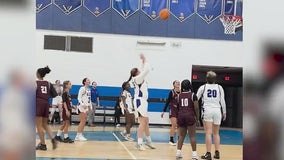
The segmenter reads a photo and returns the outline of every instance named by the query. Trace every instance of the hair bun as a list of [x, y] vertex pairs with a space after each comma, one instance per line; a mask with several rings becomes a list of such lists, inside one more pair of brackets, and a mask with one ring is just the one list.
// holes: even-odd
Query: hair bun
[[49, 74], [51, 70], [50, 69], [47, 65], [45, 68], [44, 66], [44, 72], [48, 74], [48, 72]]

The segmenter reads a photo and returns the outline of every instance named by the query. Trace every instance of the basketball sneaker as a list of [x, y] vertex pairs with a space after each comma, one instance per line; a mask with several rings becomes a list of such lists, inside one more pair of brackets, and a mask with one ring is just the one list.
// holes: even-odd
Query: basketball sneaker
[[198, 160], [198, 156], [192, 156], [192, 160]]
[[46, 151], [47, 149], [46, 145], [40, 143], [36, 146], [36, 150], [42, 150]]
[[144, 146], [142, 145], [144, 144], [137, 144], [136, 147], [138, 150], [142, 151], [146, 150]]
[[57, 142], [55, 138], [51, 139], [51, 141], [53, 150], [57, 148]]
[[68, 137], [66, 138], [64, 138], [63, 141], [65, 143], [74, 143], [74, 141]]
[[215, 156], [214, 154], [213, 158], [218, 159], [220, 159], [220, 153], [217, 149], [215, 152]]
[[86, 141], [87, 139], [82, 135], [77, 135], [75, 138], [76, 141]]
[[181, 150], [177, 150], [176, 154], [176, 158], [177, 160], [182, 159], [182, 157]]
[[208, 152], [200, 157], [202, 158], [200, 159], [211, 160], [212, 160], [211, 154], [212, 153]]
[[176, 143], [173, 141], [169, 141], [169, 144], [172, 146], [176, 146]]
[[145, 144], [147, 146], [151, 149], [156, 149], [155, 145], [154, 147], [151, 141], [146, 141]]
[[63, 141], [61, 137], [62, 136], [55, 136], [55, 139], [60, 142], [64, 142]]
[[120, 131], [121, 136], [126, 137], [126, 131], [122, 131], [121, 133]]
[[134, 141], [134, 137], [133, 139], [130, 135], [125, 135], [124, 138], [125, 136], [125, 140], [130, 141]]

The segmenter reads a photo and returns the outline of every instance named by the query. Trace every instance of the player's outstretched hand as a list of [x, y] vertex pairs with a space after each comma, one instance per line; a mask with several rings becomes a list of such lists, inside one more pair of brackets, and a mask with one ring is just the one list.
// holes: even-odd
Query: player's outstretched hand
[[142, 63], [144, 63], [146, 59], [144, 55], [144, 54], [141, 53], [140, 56], [141, 61], [142, 59]]

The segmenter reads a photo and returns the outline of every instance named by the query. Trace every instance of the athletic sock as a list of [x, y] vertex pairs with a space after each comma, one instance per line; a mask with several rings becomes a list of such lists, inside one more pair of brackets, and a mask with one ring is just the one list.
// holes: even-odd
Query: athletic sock
[[192, 154], [193, 157], [197, 157], [197, 151], [193, 151]]
[[62, 132], [63, 131], [59, 129], [57, 132], [57, 136], [61, 136]]
[[138, 142], [136, 143], [141, 144], [143, 143], [143, 139], [142, 138], [138, 138]]
[[64, 138], [68, 138], [68, 134], [64, 134]]

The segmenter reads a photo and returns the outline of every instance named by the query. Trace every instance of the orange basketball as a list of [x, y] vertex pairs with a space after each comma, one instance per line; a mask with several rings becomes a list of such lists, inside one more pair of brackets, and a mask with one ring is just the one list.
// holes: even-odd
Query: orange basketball
[[166, 8], [162, 9], [159, 13], [159, 15], [160, 19], [165, 20], [167, 20], [169, 18], [170, 14], [169, 10]]

